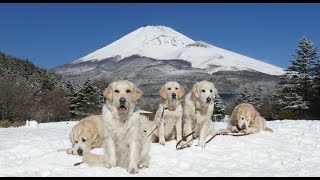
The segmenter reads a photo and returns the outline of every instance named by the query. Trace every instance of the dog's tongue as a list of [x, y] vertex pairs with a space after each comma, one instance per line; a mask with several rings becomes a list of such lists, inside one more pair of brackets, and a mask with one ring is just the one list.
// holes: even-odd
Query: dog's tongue
[[126, 111], [126, 107], [124, 106], [120, 106], [119, 108], [118, 106], [118, 111]]

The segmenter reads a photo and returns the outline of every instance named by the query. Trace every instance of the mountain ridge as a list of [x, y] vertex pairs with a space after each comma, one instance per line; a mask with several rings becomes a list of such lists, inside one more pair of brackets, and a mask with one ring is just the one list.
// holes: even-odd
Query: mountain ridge
[[101, 61], [112, 58], [115, 61], [120, 61], [127, 57], [137, 54], [138, 55], [155, 59], [164, 60], [179, 59], [189, 61], [192, 65], [192, 67], [197, 68], [204, 69], [207, 73], [211, 74], [215, 72], [227, 70], [229, 71], [248, 70], [253, 70], [272, 75], [280, 75], [284, 73], [283, 69], [274, 65], [261, 61], [221, 48], [212, 45], [203, 41], [195, 41], [188, 37], [176, 31], [169, 27], [163, 26], [145, 26], [133, 31], [113, 42], [70, 63], [72, 65], [84, 62], [94, 62]]

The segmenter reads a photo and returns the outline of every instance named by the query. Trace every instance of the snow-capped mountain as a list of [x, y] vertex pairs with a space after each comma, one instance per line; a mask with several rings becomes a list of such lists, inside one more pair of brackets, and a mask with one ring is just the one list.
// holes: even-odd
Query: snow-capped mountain
[[155, 59], [164, 60], [180, 59], [188, 61], [191, 63], [193, 68], [200, 68], [211, 74], [218, 71], [234, 71], [243, 70], [256, 71], [272, 75], [279, 75], [284, 73], [283, 69], [279, 67], [236, 53], [217, 47], [201, 41], [195, 41], [180, 33], [168, 27], [162, 26], [144, 26], [126, 35], [114, 42], [108, 45], [74, 61], [70, 64], [78, 64], [82, 62], [95, 62], [108, 59], [114, 61], [120, 61], [125, 58], [134, 55], [138, 55]]

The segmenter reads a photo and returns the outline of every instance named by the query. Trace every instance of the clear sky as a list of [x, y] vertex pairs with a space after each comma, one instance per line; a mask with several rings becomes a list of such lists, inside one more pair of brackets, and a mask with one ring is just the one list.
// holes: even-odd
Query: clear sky
[[201, 40], [213, 45], [282, 67], [286, 67], [295, 52], [299, 39], [304, 36], [313, 42], [318, 49], [320, 45], [320, 3], [198, 3], [88, 3], [20, 3], [0, 3], [0, 51], [25, 59], [27, 58], [39, 66], [45, 68], [51, 68], [68, 63], [107, 45], [142, 26], [151, 25], [162, 25], [170, 27], [194, 40]]

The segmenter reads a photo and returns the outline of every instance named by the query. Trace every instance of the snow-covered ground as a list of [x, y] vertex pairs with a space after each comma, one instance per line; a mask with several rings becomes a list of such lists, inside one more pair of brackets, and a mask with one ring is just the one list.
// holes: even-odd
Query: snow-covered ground
[[[41, 123], [37, 126], [22, 127], [14, 128], [0, 128], [0, 176], [76, 176], [80, 177], [85, 176], [320, 176], [320, 121], [295, 120], [284, 120], [282, 121], [268, 121], [268, 126], [274, 130], [274, 133], [266, 132], [244, 136], [217, 136], [207, 145], [206, 149], [202, 149], [194, 144], [192, 147], [181, 150], [175, 150], [175, 141], [170, 141], [164, 146], [157, 144], [152, 144], [150, 154], [151, 158], [149, 168], [140, 170], [138, 174], [131, 175], [124, 169], [117, 167], [109, 169], [102, 167], [90, 167], [85, 164], [78, 166], [73, 166], [73, 164], [81, 161], [81, 157], [67, 154], [57, 150], [69, 147], [71, 145], [68, 138], [68, 134], [71, 129], [77, 122], [73, 121], [52, 123]], [[227, 122], [217, 122], [214, 129], [226, 128]], [[92, 150], [96, 153], [102, 153], [102, 148]]]

